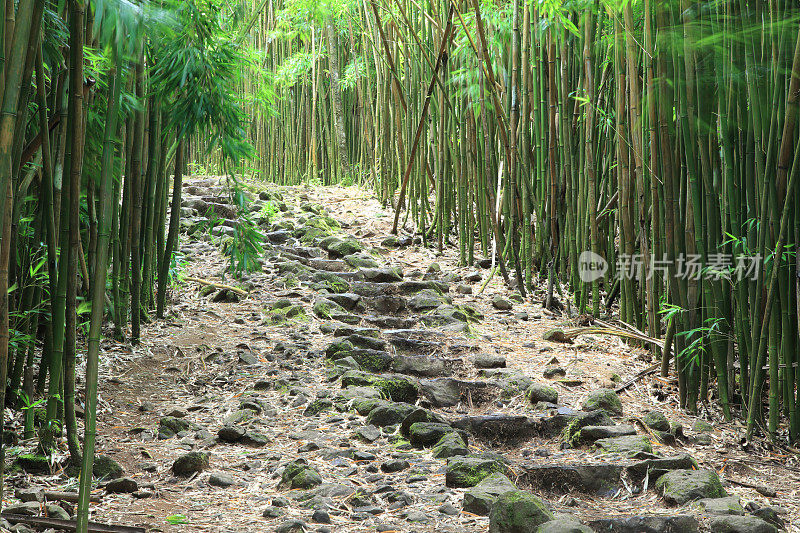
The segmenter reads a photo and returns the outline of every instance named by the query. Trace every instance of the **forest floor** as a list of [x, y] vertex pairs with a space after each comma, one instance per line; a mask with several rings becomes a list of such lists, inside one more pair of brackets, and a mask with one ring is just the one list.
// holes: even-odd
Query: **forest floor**
[[[493, 471], [544, 500], [557, 520], [549, 531], [577, 531], [576, 520], [595, 531], [714, 531], [731, 521], [730, 531], [770, 531], [756, 515], [800, 533], [800, 460], [764, 444], [741, 449], [742, 424], [724, 421], [717, 410], [704, 407], [699, 418], [678, 409], [674, 382], [651, 372], [650, 352], [603, 334], [582, 334], [571, 344], [542, 340], [550, 329], [575, 327], [576, 319], [542, 309], [543, 289], [522, 303], [513, 297], [498, 272], [480, 292], [492, 269], [459, 266], [457, 248], [439, 254], [406, 238], [388, 242], [393, 212], [382, 207], [372, 193], [356, 187], [278, 187], [255, 184], [265, 191], [253, 205], [256, 218], [266, 201], [285, 209], [264, 227], [269, 239], [263, 271], [237, 281], [222, 275], [228, 263], [211, 234], [182, 235], [182, 276], [243, 287], [245, 296], [191, 281], [175, 285], [168, 318], [148, 323], [139, 346], [103, 341], [99, 452], [118, 461], [135, 484], [119, 495], [99, 487], [100, 503], [93, 505], [93, 520], [160, 531], [236, 532], [240, 531], [358, 531], [487, 531], [489, 509], [507, 482], [495, 476], [478, 489], [469, 488]], [[723, 516], [713, 502], [685, 503], [681, 500], [722, 495], [702, 483], [686, 499], [685, 488], [656, 489], [656, 475], [668, 471], [718, 475], [728, 496]], [[225, 193], [213, 179], [195, 178], [184, 186], [184, 204], [190, 224]], [[70, 488], [63, 474], [16, 479], [17, 486]], [[209, 453], [209, 465], [177, 473], [173, 462], [189, 452]], [[319, 248], [314, 229], [329, 233], [332, 225], [322, 212], [342, 226]], [[563, 431], [590, 426], [566, 447]], [[611, 415], [581, 409], [595, 401]], [[616, 395], [621, 401], [622, 414], [607, 389], [621, 389]], [[440, 435], [454, 437], [434, 447]], [[434, 423], [409, 428], [410, 421]]]

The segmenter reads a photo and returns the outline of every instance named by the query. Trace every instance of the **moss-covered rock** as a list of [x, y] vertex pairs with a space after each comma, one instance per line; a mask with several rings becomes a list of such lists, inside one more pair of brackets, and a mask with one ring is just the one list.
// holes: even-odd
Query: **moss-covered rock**
[[319, 485], [322, 483], [322, 479], [318, 471], [309, 465], [303, 459], [299, 459], [288, 464], [283, 471], [281, 478], [281, 485], [293, 489], [310, 489]]
[[618, 396], [614, 390], [610, 389], [598, 389], [591, 392], [583, 403], [583, 408], [585, 411], [602, 410], [613, 416], [621, 416], [623, 411], [622, 404]]
[[49, 460], [46, 456], [33, 454], [22, 454], [17, 457], [15, 461], [16, 465], [23, 471], [30, 474], [50, 474], [50, 465]]
[[329, 299], [321, 298], [316, 300], [313, 306], [313, 312], [317, 317], [325, 319], [331, 319], [334, 315], [341, 314], [345, 314], [345, 310], [343, 307]]
[[539, 526], [553, 519], [553, 515], [541, 500], [532, 494], [521, 490], [504, 492], [497, 499], [492, 506], [489, 516], [489, 533], [535, 533]]
[[413, 406], [403, 403], [392, 402], [377, 405], [371, 410], [367, 416], [367, 423], [378, 427], [382, 427], [400, 424], [414, 409]]
[[350, 284], [341, 277], [331, 272], [314, 272], [313, 279], [316, 283], [315, 290], [325, 290], [331, 293], [338, 294], [347, 293], [350, 289]]
[[[326, 348], [326, 355], [327, 357], [335, 360], [346, 356], [350, 354], [354, 348], [354, 345], [348, 340], [341, 339], [333, 342], [329, 344]], [[338, 356], [339, 353], [348, 354], [346, 355]]]
[[367, 416], [372, 410], [381, 405], [385, 405], [389, 403], [385, 400], [381, 398], [361, 398], [353, 401], [353, 407], [359, 414], [363, 416]]
[[709, 470], [674, 470], [663, 475], [659, 478], [656, 484], [657, 491], [662, 494], [664, 498], [669, 504], [682, 505], [690, 501], [705, 498], [719, 498], [727, 495], [716, 472]]
[[124, 473], [123, 467], [116, 461], [107, 455], [100, 454], [95, 456], [92, 469], [94, 477], [100, 479], [116, 479], [122, 477]]
[[360, 272], [366, 281], [377, 283], [385, 283], [398, 282], [402, 281], [403, 274], [400, 268], [396, 267], [386, 267], [382, 268], [364, 268], [360, 270]]
[[190, 429], [191, 425], [187, 420], [170, 416], [166, 416], [161, 418], [159, 422], [158, 433], [160, 438], [168, 438], [176, 435], [182, 431], [186, 431]]
[[305, 318], [305, 311], [303, 306], [299, 304], [292, 304], [286, 307], [280, 307], [269, 309], [267, 312], [266, 321], [271, 324], [281, 324], [286, 322], [291, 319], [299, 320], [300, 319]]
[[553, 387], [538, 383], [534, 383], [526, 390], [526, 397], [530, 403], [535, 405], [540, 402], [545, 402], [553, 404], [558, 404], [558, 391]]
[[444, 435], [432, 448], [432, 454], [434, 458], [443, 459], [460, 456], [465, 456], [469, 454], [469, 450], [466, 442], [460, 434], [455, 432], [451, 432]]
[[710, 433], [714, 431], [714, 427], [708, 422], [704, 420], [700, 419], [696, 419], [692, 426], [692, 431], [699, 433]]
[[701, 499], [694, 504], [701, 512], [723, 515], [744, 515], [745, 511], [738, 496], [728, 496], [730, 497], [714, 498], [707, 498]]
[[370, 386], [379, 389], [385, 397], [397, 402], [414, 403], [419, 396], [420, 390], [419, 384], [414, 380], [405, 376], [391, 374], [375, 375], [367, 372], [349, 371], [342, 375], [342, 387], [355, 386]]
[[332, 400], [325, 398], [319, 398], [308, 404], [302, 415], [309, 417], [318, 415], [323, 412], [332, 410], [334, 408], [334, 404]]
[[565, 333], [562, 329], [555, 328], [547, 331], [542, 335], [543, 340], [551, 342], [556, 342], [563, 343], [572, 344], [573, 342]]
[[412, 424], [409, 429], [409, 440], [412, 445], [416, 447], [430, 447], [435, 445], [447, 434], [456, 431], [449, 424], [433, 422], [417, 422]]
[[359, 252], [363, 250], [363, 246], [359, 242], [354, 239], [340, 239], [333, 239], [321, 245], [322, 247], [332, 255], [338, 257], [345, 257]]
[[615, 437], [599, 439], [595, 441], [595, 445], [601, 449], [604, 453], [613, 453], [623, 455], [630, 457], [634, 456], [640, 453], [653, 453], [652, 446], [647, 435], [628, 435]]
[[614, 426], [614, 422], [605, 411], [599, 410], [579, 413], [567, 423], [562, 435], [562, 440], [572, 446], [576, 446], [583, 442], [579, 433], [584, 427], [591, 426]]
[[444, 303], [451, 303], [441, 295], [434, 291], [429, 289], [425, 289], [415, 294], [409, 299], [408, 306], [412, 311], [421, 312], [429, 311], [435, 309]]
[[498, 460], [467, 456], [465, 457], [454, 457], [449, 459], [447, 464], [445, 478], [446, 486], [453, 488], [466, 488], [473, 487], [479, 483], [489, 475], [495, 473], [508, 474], [509, 471], [507, 466]]
[[172, 470], [175, 475], [181, 477], [188, 477], [196, 473], [201, 472], [210, 466], [210, 454], [207, 452], [200, 452], [194, 451], [185, 454], [177, 458], [172, 465]]
[[352, 254], [348, 255], [343, 258], [344, 260], [350, 267], [358, 269], [365, 268], [379, 268], [379, 263], [374, 259], [368, 255], [363, 253], [359, 253], [357, 254]]
[[478, 515], [485, 516], [489, 514], [494, 503], [500, 495], [510, 491], [514, 491], [518, 488], [503, 474], [495, 473], [489, 475], [474, 487], [466, 491], [463, 500], [463, 509], [468, 512]]
[[643, 418], [644, 424], [651, 429], [662, 432], [668, 432], [670, 429], [670, 422], [662, 412], [653, 410], [647, 413]]

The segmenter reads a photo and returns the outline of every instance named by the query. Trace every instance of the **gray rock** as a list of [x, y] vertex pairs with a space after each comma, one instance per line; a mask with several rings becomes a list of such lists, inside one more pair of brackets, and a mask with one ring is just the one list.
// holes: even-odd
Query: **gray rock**
[[659, 478], [656, 484], [656, 488], [664, 497], [669, 504], [682, 505], [690, 501], [705, 498], [716, 498], [728, 496], [725, 491], [716, 472], [709, 470], [675, 470], [665, 474]]
[[398, 282], [402, 281], [402, 271], [398, 268], [393, 268], [388, 267], [384, 268], [373, 268], [361, 269], [360, 272], [366, 281], [376, 283], [385, 283]]
[[305, 460], [301, 459], [297, 459], [286, 466], [281, 476], [281, 485], [285, 486], [292, 489], [310, 489], [319, 485], [322, 483], [322, 479], [318, 471], [307, 464]]
[[730, 497], [714, 498], [707, 498], [701, 499], [695, 503], [701, 511], [708, 513], [723, 515], [744, 515], [744, 509], [741, 504], [739, 496], [728, 496]]
[[132, 493], [138, 490], [138, 483], [134, 479], [126, 477], [110, 480], [106, 486], [107, 493]]
[[195, 473], [201, 472], [210, 466], [210, 454], [207, 452], [198, 452], [194, 451], [183, 455], [175, 460], [172, 466], [172, 470], [175, 475], [181, 477], [188, 477]]
[[414, 411], [414, 406], [404, 403], [393, 402], [383, 405], [379, 405], [372, 409], [367, 416], [367, 423], [377, 427], [382, 427], [400, 424], [410, 413]]
[[409, 440], [412, 445], [416, 447], [428, 447], [436, 445], [446, 434], [455, 431], [449, 424], [430, 422], [418, 422], [412, 424], [409, 429]]
[[410, 522], [421, 523], [425, 523], [430, 521], [430, 518], [424, 513], [420, 511], [414, 510], [409, 510], [405, 515], [405, 519]]
[[422, 380], [420, 384], [423, 396], [428, 400], [433, 407], [451, 407], [457, 405], [461, 398], [461, 394], [462, 390], [458, 380], [451, 378], [445, 377], [436, 379]]
[[613, 494], [617, 490], [624, 469], [623, 465], [602, 463], [596, 464], [577, 464], [547, 465], [533, 464], [524, 466], [524, 480], [531, 486], [546, 491], [568, 493], [577, 492], [605, 496]]
[[381, 432], [373, 425], [368, 425], [357, 428], [355, 432], [357, 436], [367, 442], [373, 442], [377, 440], [381, 436]]
[[555, 365], [548, 365], [543, 372], [543, 377], [546, 379], [553, 379], [557, 377], [562, 377], [566, 376], [566, 371], [562, 367]]
[[400, 459], [393, 459], [385, 462], [381, 464], [380, 468], [382, 472], [389, 473], [394, 473], [402, 471], [407, 469], [411, 466], [408, 461]]
[[226, 426], [221, 427], [218, 433], [218, 438], [222, 441], [231, 443], [240, 441], [244, 436], [246, 432], [244, 428], [233, 426]]
[[459, 433], [452, 432], [445, 435], [437, 442], [432, 451], [433, 457], [439, 459], [444, 459], [459, 456], [465, 456], [469, 454], [469, 451], [466, 443]]
[[535, 533], [593, 533], [592, 529], [575, 520], [561, 518], [546, 522], [537, 528]]
[[208, 481], [210, 485], [218, 487], [225, 488], [232, 486], [236, 484], [236, 480], [231, 476], [224, 474], [212, 474]]
[[294, 519], [290, 519], [283, 522], [276, 527], [275, 530], [276, 533], [305, 533], [305, 523], [299, 520]]
[[619, 425], [617, 426], [587, 426], [581, 429], [579, 434], [573, 439], [573, 443], [577, 442], [584, 443], [592, 443], [601, 439], [607, 439], [627, 436], [636, 435], [636, 428], [629, 425]]
[[708, 521], [709, 526], [714, 533], [777, 533], [778, 529], [773, 525], [755, 516], [745, 516], [724, 515], [720, 516], [712, 516]]
[[553, 515], [539, 498], [527, 492], [517, 490], [507, 492], [499, 496], [492, 506], [489, 516], [489, 533], [535, 533], [537, 527], [553, 519]]
[[465, 511], [478, 515], [485, 516], [489, 515], [492, 505], [501, 494], [518, 489], [504, 474], [495, 473], [490, 475], [485, 478], [478, 484], [465, 492], [462, 505]]
[[[778, 506], [763, 506], [750, 510], [751, 514], [766, 521], [780, 529], [785, 529], [785, 522], [779, 515], [788, 513], [788, 509]], [[748, 506], [748, 509], [755, 505], [752, 501]]]
[[448, 460], [446, 468], [445, 483], [447, 487], [456, 488], [466, 488], [473, 487], [491, 474], [496, 473], [500, 473], [505, 474], [509, 472], [508, 467], [501, 462], [493, 459], [488, 459], [477, 457], [453, 457]]
[[699, 525], [696, 519], [690, 515], [678, 515], [676, 516], [643, 516], [621, 517], [593, 520], [587, 525], [596, 531], [619, 533], [698, 533]]
[[553, 404], [558, 404], [558, 391], [553, 387], [543, 384], [535, 383], [529, 387], [526, 392], [526, 396], [530, 403], [535, 404], [539, 402], [545, 402]]
[[695, 470], [699, 468], [697, 463], [688, 453], [675, 456], [662, 458], [650, 458], [631, 464], [627, 467], [628, 472], [635, 478], [641, 479], [649, 474], [651, 479], [657, 479], [664, 474], [672, 470]]
[[594, 444], [604, 452], [624, 455], [630, 457], [634, 456], [640, 453], [645, 453], [652, 454], [653, 450], [649, 438], [645, 435], [628, 435], [616, 437], [597, 439]]
[[510, 310], [514, 307], [511, 302], [501, 296], [498, 295], [492, 298], [492, 304], [495, 309], [506, 311]]
[[668, 432], [670, 429], [670, 425], [669, 421], [663, 413], [659, 411], [652, 410], [645, 415], [643, 419], [644, 424], [650, 428], [657, 431]]
[[621, 416], [623, 411], [621, 402], [615, 391], [611, 389], [598, 389], [590, 393], [583, 404], [583, 410], [588, 411], [598, 410], [603, 410], [612, 416]]
[[266, 518], [277, 518], [286, 513], [278, 507], [274, 506], [268, 506], [263, 510], [262, 516]]
[[461, 512], [455, 507], [449, 503], [445, 503], [438, 508], [439, 512], [448, 516], [457, 516]]
[[481, 353], [476, 355], [472, 358], [472, 362], [475, 367], [479, 369], [502, 368], [506, 368], [506, 358], [502, 356]]
[[320, 509], [316, 509], [313, 514], [311, 518], [313, 522], [325, 524], [331, 524], [331, 519], [329, 514], [327, 511]]

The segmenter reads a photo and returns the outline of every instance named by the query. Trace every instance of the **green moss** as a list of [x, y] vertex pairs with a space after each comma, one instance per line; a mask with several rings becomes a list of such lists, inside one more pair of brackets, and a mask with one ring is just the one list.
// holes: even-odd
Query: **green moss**
[[343, 313], [344, 309], [333, 301], [323, 299], [319, 299], [314, 304], [313, 311], [316, 316], [326, 319], [331, 319], [334, 313]]
[[358, 399], [353, 402], [353, 407], [359, 414], [363, 416], [367, 416], [370, 412], [378, 406], [387, 402], [383, 399], [371, 398], [366, 399]]
[[418, 387], [412, 382], [401, 379], [379, 379], [374, 382], [374, 386], [380, 390], [384, 394], [393, 401], [411, 403], [415, 402], [419, 395]]
[[338, 275], [328, 272], [315, 272], [314, 278], [317, 283], [314, 288], [317, 290], [326, 290], [332, 293], [340, 294], [348, 292], [350, 289], [350, 284]]
[[24, 472], [32, 474], [50, 474], [50, 467], [49, 460], [46, 456], [31, 454], [24, 454], [17, 457], [15, 464]]
[[448, 462], [446, 473], [446, 483], [448, 487], [462, 488], [473, 487], [479, 483], [488, 476], [494, 473], [507, 474], [509, 470], [505, 465], [498, 461], [473, 457], [459, 457], [450, 459]]
[[341, 352], [347, 352], [349, 356], [349, 354], [354, 348], [353, 344], [349, 341], [345, 340], [341, 340], [331, 343], [326, 349], [326, 356], [333, 359], [338, 359], [346, 356], [344, 355], [337, 357], [337, 354]]
[[273, 324], [278, 324], [283, 323], [290, 319], [303, 320], [307, 318], [303, 307], [297, 303], [288, 307], [280, 307], [271, 309], [267, 313], [267, 321]]
[[356, 354], [352, 354], [352, 356], [363, 370], [371, 372], [382, 372], [388, 370], [391, 364], [391, 357], [382, 357], [377, 353], [358, 353]]

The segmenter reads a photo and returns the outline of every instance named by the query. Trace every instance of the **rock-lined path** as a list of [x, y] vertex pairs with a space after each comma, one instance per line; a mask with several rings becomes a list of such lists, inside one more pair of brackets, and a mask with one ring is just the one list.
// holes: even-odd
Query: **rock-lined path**
[[570, 347], [542, 340], [542, 331], [565, 324], [568, 317], [552, 317], [535, 304], [519, 301], [492, 279], [484, 294], [477, 294], [491, 271], [486, 268], [457, 268], [452, 257], [435, 258], [410, 237], [387, 235], [388, 217], [367, 194], [353, 189], [290, 189], [255, 191], [251, 208], [266, 236], [263, 271], [237, 282], [219, 277], [227, 262], [216, 246], [232, 235], [233, 222], [224, 221], [209, 233], [205, 229], [210, 213], [228, 220], [234, 213], [217, 181], [197, 178], [184, 185], [184, 232], [181, 249], [186, 275], [243, 288], [247, 294], [193, 282], [179, 288], [170, 319], [148, 325], [143, 346], [131, 353], [108, 343], [104, 411], [101, 415], [102, 451], [121, 463], [127, 478], [107, 484], [96, 518], [165, 531], [410, 531], [519, 533], [526, 532], [771, 532], [789, 528], [798, 515], [797, 470], [789, 465], [746, 460], [723, 428], [695, 422], [672, 410], [669, 404], [648, 406], [670, 383], [647, 379], [632, 384], [630, 395], [612, 389], [649, 365], [616, 340], [587, 337]]

